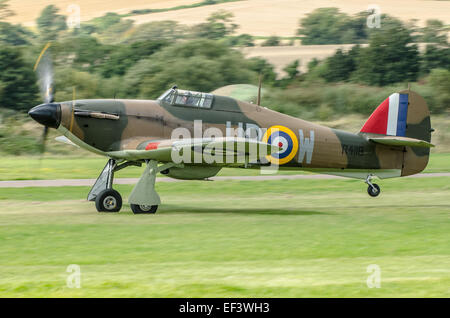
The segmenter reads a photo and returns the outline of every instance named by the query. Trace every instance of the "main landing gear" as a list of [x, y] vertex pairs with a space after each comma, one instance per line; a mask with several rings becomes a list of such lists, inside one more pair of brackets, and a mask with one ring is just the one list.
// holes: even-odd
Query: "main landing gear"
[[104, 190], [96, 197], [95, 202], [96, 208], [98, 212], [119, 212], [122, 206], [122, 199], [120, 193], [113, 189], [107, 189], [105, 190]]
[[379, 195], [381, 191], [379, 186], [376, 184], [371, 182], [373, 175], [369, 174], [364, 182], [369, 185], [368, 186], [367, 191], [370, 196], [375, 197]]
[[[134, 214], [152, 214], [156, 213], [157, 209], [161, 202], [159, 196], [155, 190], [156, 174], [173, 166], [176, 164], [169, 163], [158, 166], [158, 162], [152, 160], [147, 162], [147, 167], [130, 195], [129, 200], [131, 209]], [[131, 165], [141, 166], [141, 162], [128, 162], [118, 165], [115, 159], [109, 159], [107, 163], [88, 195], [88, 201], [95, 201], [96, 208], [98, 212], [119, 212], [122, 206], [122, 198], [120, 194], [112, 188], [114, 176], [114, 172]]]
[[96, 208], [98, 212], [119, 212], [122, 206], [122, 199], [120, 194], [116, 190], [112, 189], [113, 180], [114, 176], [114, 172], [117, 167], [116, 160], [110, 159], [99, 176], [91, 190], [88, 195], [88, 201], [95, 201]]
[[130, 206], [134, 214], [143, 214], [145, 213], [152, 214], [156, 213], [158, 206], [159, 205], [144, 205], [130, 204]]

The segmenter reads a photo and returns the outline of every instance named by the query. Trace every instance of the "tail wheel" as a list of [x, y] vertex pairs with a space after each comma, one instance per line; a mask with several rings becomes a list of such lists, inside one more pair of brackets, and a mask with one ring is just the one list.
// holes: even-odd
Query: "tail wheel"
[[131, 210], [132, 210], [134, 214], [155, 214], [158, 208], [158, 205], [144, 205], [130, 204]]
[[95, 200], [97, 212], [119, 212], [122, 206], [122, 200], [121, 196], [116, 190], [110, 189], [106, 189], [98, 194]]
[[379, 195], [381, 191], [379, 186], [378, 185], [374, 183], [374, 184], [369, 185], [367, 190], [369, 195], [373, 197], [375, 197]]

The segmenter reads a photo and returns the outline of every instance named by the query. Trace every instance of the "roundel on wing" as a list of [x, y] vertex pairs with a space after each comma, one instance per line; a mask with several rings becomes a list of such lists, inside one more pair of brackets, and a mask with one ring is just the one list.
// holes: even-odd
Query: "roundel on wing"
[[287, 163], [294, 158], [298, 150], [298, 140], [296, 136], [289, 128], [279, 125], [273, 126], [268, 129], [267, 130], [263, 137], [263, 142], [276, 146], [281, 148], [279, 152], [266, 156], [270, 162], [274, 164], [281, 165]]

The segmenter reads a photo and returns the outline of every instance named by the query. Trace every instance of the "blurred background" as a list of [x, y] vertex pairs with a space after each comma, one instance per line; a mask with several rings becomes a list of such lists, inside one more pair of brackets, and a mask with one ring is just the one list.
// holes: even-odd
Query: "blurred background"
[[[400, 297], [449, 297], [450, 261], [448, 218], [450, 211], [450, 45], [450, 1], [410, 0], [99, 0], [0, 0], [0, 297]], [[219, 175], [236, 177], [228, 180], [164, 182], [159, 177], [156, 187], [163, 201], [157, 215], [133, 215], [126, 202], [121, 213], [97, 213], [92, 203], [85, 200], [90, 186], [62, 186], [58, 182], [14, 187], [15, 179], [89, 179], [84, 184], [93, 184], [107, 159], [53, 140], [59, 133], [51, 128], [46, 149], [42, 147], [42, 127], [26, 115], [29, 109], [42, 102], [33, 65], [49, 40], [54, 63], [55, 101], [61, 101], [86, 98], [154, 99], [171, 86], [226, 95], [254, 103], [260, 74], [263, 87], [262, 105], [282, 113], [357, 133], [373, 110], [391, 93], [410, 87], [424, 97], [431, 111], [433, 149], [427, 169], [417, 177], [381, 180], [381, 196], [369, 199], [364, 183], [359, 180], [319, 178], [307, 174], [305, 179], [242, 180], [235, 176], [260, 174], [250, 169], [222, 169]], [[72, 263], [81, 268], [81, 289], [66, 284]], [[381, 270], [381, 289], [366, 283], [372, 267]], [[143, 170], [133, 166], [118, 172], [117, 177], [139, 177]], [[114, 184], [127, 200], [133, 184]], [[298, 171], [285, 171], [280, 174], [306, 174]]]
[[[154, 99], [172, 85], [199, 91], [212, 91], [246, 100], [255, 100], [258, 74], [263, 74], [264, 97], [262, 105], [287, 114], [325, 123], [333, 127], [357, 130], [378, 104], [394, 91], [407, 88], [408, 83], [425, 98], [432, 113], [433, 126], [436, 130], [432, 140], [437, 145], [436, 152], [450, 151], [449, 113], [450, 107], [450, 51], [448, 39], [450, 16], [450, 1], [377, 1], [375, 5], [365, 1], [278, 1], [276, 6], [268, 0], [237, 0], [107, 1], [99, 0], [65, 1], [0, 0], [0, 153], [8, 155], [35, 154], [40, 153], [38, 126], [25, 115], [27, 110], [41, 101], [33, 66], [45, 44], [51, 40], [55, 69], [56, 101], [71, 100], [74, 87], [78, 98], [131, 98]], [[56, 146], [51, 137], [47, 151], [52, 154], [72, 152], [70, 148]]]

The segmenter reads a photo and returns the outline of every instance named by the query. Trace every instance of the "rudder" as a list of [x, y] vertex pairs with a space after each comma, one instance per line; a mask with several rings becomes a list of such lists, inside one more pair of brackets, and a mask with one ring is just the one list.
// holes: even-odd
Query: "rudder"
[[[431, 142], [431, 126], [429, 109], [425, 101], [420, 95], [413, 91], [409, 90], [404, 90], [391, 95], [379, 105], [366, 122], [360, 132], [366, 134], [370, 134], [407, 137]], [[402, 169], [402, 176], [410, 175], [421, 172], [426, 166], [428, 162], [430, 149], [421, 147], [404, 147], [404, 153]]]

